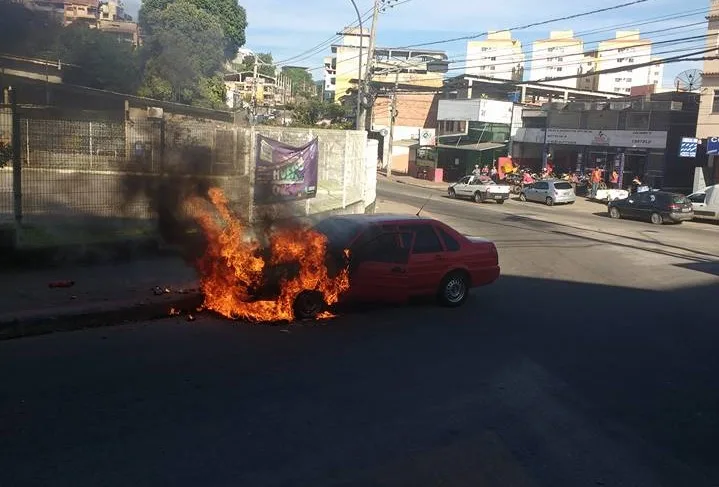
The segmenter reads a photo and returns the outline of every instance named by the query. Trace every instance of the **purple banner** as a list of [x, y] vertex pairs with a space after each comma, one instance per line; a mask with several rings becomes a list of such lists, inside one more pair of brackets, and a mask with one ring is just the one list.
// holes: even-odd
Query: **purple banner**
[[317, 137], [303, 147], [294, 147], [258, 134], [256, 142], [256, 146], [254, 202], [258, 204], [268, 204], [314, 198], [317, 191], [318, 165], [318, 142]]

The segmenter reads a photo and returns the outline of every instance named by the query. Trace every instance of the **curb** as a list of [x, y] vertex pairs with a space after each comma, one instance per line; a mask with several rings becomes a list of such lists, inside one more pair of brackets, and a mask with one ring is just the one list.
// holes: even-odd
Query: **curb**
[[169, 297], [163, 300], [140, 302], [136, 299], [107, 303], [100, 303], [94, 306], [57, 308], [27, 313], [17, 313], [4, 316], [0, 315], [0, 340], [6, 340], [52, 333], [63, 331], [69, 331], [107, 326], [115, 326], [124, 322], [152, 320], [168, 317], [170, 308], [181, 310], [194, 310], [202, 304], [202, 296], [198, 293]]
[[420, 188], [424, 189], [440, 191], [446, 191], [446, 189], [441, 188], [437, 187], [427, 186], [422, 185], [413, 183], [414, 182], [401, 181], [403, 180], [392, 179], [391, 181], [401, 184]]

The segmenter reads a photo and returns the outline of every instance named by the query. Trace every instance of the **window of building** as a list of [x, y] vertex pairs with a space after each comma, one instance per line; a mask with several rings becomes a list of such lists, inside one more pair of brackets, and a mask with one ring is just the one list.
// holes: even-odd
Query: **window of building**
[[632, 92], [631, 91], [631, 88], [625, 88], [624, 91], [628, 93]]
[[484, 71], [486, 68], [486, 66], [480, 66], [480, 70]]
[[492, 71], [496, 70], [495, 69], [495, 66], [491, 66], [490, 69]]
[[556, 49], [554, 47], [550, 47], [549, 49], [548, 47], [548, 52], [552, 52]]
[[625, 58], [617, 58], [617, 62], [619, 63], [623, 62]]
[[563, 57], [558, 57], [557, 60], [558, 62], [562, 62], [563, 61]]
[[634, 58], [628, 58], [628, 62], [631, 63], [635, 62], [634, 61]]
[[615, 82], [621, 82], [622, 80], [622, 78], [615, 78]]
[[715, 90], [714, 93], [713, 97], [712, 112], [715, 113], [719, 113], [719, 90]]
[[558, 72], [560, 72], [564, 69], [561, 67], [557, 67], [556, 70]]
[[492, 61], [496, 61], [496, 57], [490, 57], [491, 62]]

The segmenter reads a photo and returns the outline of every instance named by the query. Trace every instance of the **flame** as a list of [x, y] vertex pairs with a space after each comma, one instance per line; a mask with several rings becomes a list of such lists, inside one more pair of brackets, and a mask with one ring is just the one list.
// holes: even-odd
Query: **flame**
[[[290, 321], [294, 319], [293, 306], [295, 299], [300, 292], [310, 290], [321, 292], [327, 305], [331, 305], [337, 302], [343, 292], [349, 289], [348, 268], [340, 269], [336, 276], [330, 276], [326, 265], [327, 243], [325, 236], [309, 228], [295, 228], [278, 230], [269, 236], [269, 255], [265, 254], [259, 242], [251, 236], [251, 232], [232, 213], [228, 206], [228, 200], [219, 188], [211, 188], [208, 194], [215, 211], [197, 204], [195, 217], [205, 233], [207, 244], [206, 252], [198, 261], [200, 284], [204, 297], [203, 307], [232, 319], [242, 319], [255, 322]], [[280, 277], [280, 293], [275, 298], [267, 300], [254, 300], [251, 291], [263, 283], [265, 272], [271, 268], [283, 264], [295, 264], [299, 267], [296, 275]], [[329, 313], [322, 313], [317, 319], [324, 319], [334, 316]]]

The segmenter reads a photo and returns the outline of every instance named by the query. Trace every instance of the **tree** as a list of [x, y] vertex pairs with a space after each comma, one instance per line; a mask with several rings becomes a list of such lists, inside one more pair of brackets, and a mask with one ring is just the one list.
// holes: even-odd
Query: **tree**
[[293, 125], [300, 126], [315, 126], [322, 123], [334, 128], [351, 128], [353, 125], [349, 119], [347, 110], [341, 105], [316, 99], [310, 99], [297, 102], [287, 107], [292, 111], [293, 117]]
[[[258, 66], [258, 73], [268, 76], [275, 77], [276, 75], [276, 67], [273, 62], [273, 58], [271, 53], [257, 53], [256, 55], [259, 61]], [[243, 58], [241, 63], [235, 65], [235, 69], [240, 72], [244, 72], [246, 71], [253, 72], [255, 60], [254, 55], [248, 55]]]
[[162, 10], [151, 10], [143, 13], [143, 21], [146, 29], [145, 56], [145, 75], [143, 83], [139, 91], [140, 95], [178, 102], [203, 106], [217, 107], [224, 103], [224, 96], [217, 87], [217, 80], [212, 81], [220, 71], [224, 60], [223, 50], [224, 36], [221, 25], [217, 19], [194, 4], [192, 0], [179, 0], [170, 3]]
[[292, 81], [292, 94], [296, 96], [316, 96], [316, 89], [311, 75], [305, 68], [299, 67], [282, 67], [282, 73]]
[[[223, 33], [224, 41], [223, 51], [226, 59], [234, 59], [238, 49], [245, 44], [245, 31], [247, 26], [246, 13], [245, 9], [238, 4], [236, 0], [189, 0], [194, 6], [215, 18], [220, 24]], [[177, 0], [144, 0], [139, 15], [140, 24], [143, 28], [147, 27], [148, 18], [167, 8]]]
[[64, 70], [63, 80], [68, 83], [130, 94], [136, 93], [141, 78], [139, 60], [137, 53], [131, 44], [119, 41], [114, 35], [82, 26], [71, 25], [63, 30], [58, 37], [57, 44], [58, 57], [64, 62], [74, 66]]
[[26, 8], [24, 4], [9, 0], [0, 0], [0, 44], [2, 52], [19, 55], [34, 57], [57, 57], [56, 46], [57, 37], [63, 28], [59, 20], [47, 13]]

